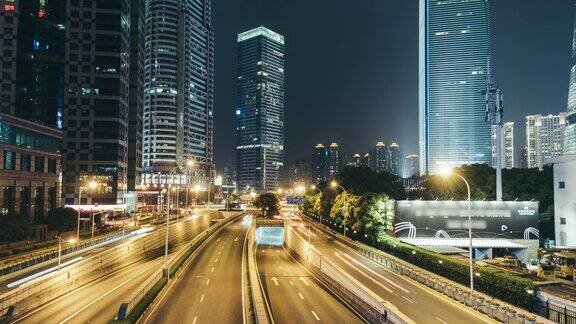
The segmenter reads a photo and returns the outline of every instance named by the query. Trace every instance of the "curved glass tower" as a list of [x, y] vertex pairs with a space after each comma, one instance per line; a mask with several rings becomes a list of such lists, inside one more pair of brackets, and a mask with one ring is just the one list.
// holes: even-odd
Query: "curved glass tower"
[[420, 0], [419, 41], [420, 45], [419, 66], [419, 117], [420, 129], [419, 140], [421, 173], [435, 173], [446, 167], [480, 163], [491, 164], [491, 126], [485, 120], [485, 98], [482, 93], [486, 88], [487, 65], [491, 50], [490, 42], [489, 5], [488, 0], [456, 0], [444, 1]]
[[575, 20], [572, 47], [572, 53], [571, 68], [569, 88], [567, 107], [568, 114], [567, 117], [567, 125], [565, 129], [564, 141], [563, 146], [563, 154], [576, 154], [576, 18]]

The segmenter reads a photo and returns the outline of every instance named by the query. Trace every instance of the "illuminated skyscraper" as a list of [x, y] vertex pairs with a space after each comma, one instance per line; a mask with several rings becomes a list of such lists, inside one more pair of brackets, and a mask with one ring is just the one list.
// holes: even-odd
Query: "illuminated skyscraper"
[[341, 171], [341, 165], [342, 161], [339, 147], [337, 143], [331, 143], [328, 149], [328, 174], [329, 178], [332, 178]]
[[[506, 122], [502, 127], [501, 145], [502, 151], [502, 168], [506, 168], [509, 169], [515, 167], [515, 161], [514, 138], [514, 122]], [[492, 127], [492, 166], [496, 168], [496, 127], [494, 124]]]
[[456, 0], [444, 1], [420, 0], [419, 42], [420, 46], [419, 65], [419, 124], [420, 165], [422, 173], [435, 173], [443, 168], [476, 163], [491, 163], [490, 125], [485, 121], [485, 99], [482, 93], [486, 88], [487, 66], [491, 51], [490, 40], [490, 27], [489, 2], [485, 0]]
[[566, 123], [566, 113], [560, 113], [557, 115], [549, 115], [545, 116], [539, 115], [531, 115], [526, 117], [526, 132], [527, 154], [527, 168], [541, 168], [545, 165], [552, 162], [553, 158], [562, 155], [564, 135]]
[[238, 53], [237, 68], [237, 86], [235, 110], [236, 119], [237, 157], [237, 175], [240, 188], [249, 186], [260, 192], [268, 192], [275, 191], [278, 185], [280, 169], [283, 165], [284, 121], [284, 37], [264, 27], [259, 27], [239, 34], [237, 40]]
[[575, 21], [574, 28], [572, 44], [572, 57], [570, 75], [569, 91], [568, 95], [567, 110], [568, 114], [566, 119], [567, 125], [565, 128], [564, 142], [563, 145], [563, 154], [576, 154], [576, 23]]

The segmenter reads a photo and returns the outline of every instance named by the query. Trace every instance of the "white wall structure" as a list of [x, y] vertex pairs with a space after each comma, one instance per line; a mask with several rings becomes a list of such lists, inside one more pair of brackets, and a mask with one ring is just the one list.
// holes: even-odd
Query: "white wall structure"
[[565, 155], [554, 159], [554, 211], [555, 233], [556, 246], [569, 246], [576, 247], [576, 155]]

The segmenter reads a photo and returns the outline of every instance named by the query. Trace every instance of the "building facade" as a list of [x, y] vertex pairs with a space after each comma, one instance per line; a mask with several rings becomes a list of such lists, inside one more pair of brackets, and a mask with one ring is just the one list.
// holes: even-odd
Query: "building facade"
[[[501, 148], [502, 149], [501, 156], [502, 168], [509, 169], [515, 167], [515, 159], [514, 136], [514, 122], [507, 122], [502, 125]], [[491, 136], [492, 140], [492, 165], [495, 169], [497, 163], [496, 158], [497, 145], [496, 126], [492, 124], [492, 132]]]
[[332, 179], [333, 178], [341, 171], [342, 167], [342, 157], [340, 151], [340, 149], [337, 143], [331, 143], [328, 148], [328, 178]]
[[417, 177], [420, 175], [420, 171], [419, 162], [420, 160], [418, 155], [414, 154], [410, 154], [405, 157], [404, 166], [403, 178], [406, 178]]
[[[137, 153], [129, 154], [129, 150], [138, 150], [137, 138], [130, 139], [130, 135], [138, 137], [138, 129], [130, 134], [130, 125], [137, 125], [138, 112], [131, 109], [138, 109], [138, 92], [130, 89], [137, 89], [142, 80], [130, 81], [143, 75], [130, 68], [142, 66], [141, 62], [132, 62], [132, 60], [142, 60], [143, 56], [129, 55], [138, 52], [140, 44], [134, 44], [131, 40], [136, 31], [142, 32], [139, 19], [132, 19], [134, 11], [142, 12], [143, 8], [141, 1], [67, 1], [66, 14], [68, 18], [66, 22], [65, 91], [63, 166], [63, 191], [66, 204], [83, 204], [87, 203], [118, 204], [123, 203], [128, 188], [129, 168], [129, 155], [136, 159]], [[87, 181], [95, 181], [99, 183], [98, 189], [80, 196]], [[128, 145], [131, 139], [135, 145]]]
[[264, 27], [259, 27], [239, 34], [237, 40], [238, 51], [236, 104], [235, 105], [237, 151], [237, 174], [239, 187], [244, 188], [248, 186], [259, 192], [268, 192], [275, 191], [278, 185], [280, 172], [283, 165], [284, 127], [284, 37]]
[[574, 200], [576, 196], [576, 169], [576, 156], [571, 154], [567, 154], [562, 156], [554, 158], [554, 170], [553, 174], [554, 180], [554, 208], [555, 242], [557, 246], [568, 246], [572, 247], [576, 246], [576, 237], [574, 234], [576, 230], [576, 204]]
[[16, 214], [27, 219], [31, 223], [43, 222], [51, 209], [55, 208], [60, 206], [60, 192], [61, 188], [60, 175], [61, 171], [60, 165], [62, 138], [62, 132], [56, 129], [9, 115], [0, 113], [0, 212], [2, 216]]
[[551, 114], [546, 116], [538, 115], [531, 115], [526, 117], [526, 132], [527, 154], [527, 168], [541, 168], [545, 165], [552, 162], [552, 159], [562, 154], [566, 122], [566, 113], [560, 113], [556, 115]]
[[491, 51], [490, 40], [490, 23], [489, 2], [485, 0], [460, 0], [442, 1], [420, 0], [419, 42], [420, 46], [419, 63], [419, 130], [420, 164], [422, 173], [435, 173], [444, 168], [477, 163], [491, 164], [490, 126], [485, 120], [485, 99], [482, 91], [486, 90], [487, 66]]
[[402, 155], [400, 151], [400, 147], [397, 143], [393, 143], [389, 145], [390, 155], [390, 164], [389, 173], [399, 176], [403, 175], [402, 174], [402, 170], [403, 160]]
[[312, 156], [311, 171], [313, 179], [316, 183], [322, 182], [323, 181], [327, 181], [328, 177], [328, 151], [322, 143], [315, 145], [314, 151]]
[[62, 130], [63, 124], [64, 94], [64, 64], [66, 32], [66, 0], [45, 0], [41, 1], [15, 0], [2, 2], [3, 6], [0, 12], [0, 29], [2, 33], [0, 37], [0, 50], [2, 54], [2, 69], [0, 112]]
[[[149, 0], [146, 15], [146, 42], [143, 151], [143, 184], [161, 184], [184, 181], [189, 184], [206, 186], [213, 174], [214, 46], [214, 35], [211, 19], [211, 0]], [[194, 167], [186, 173], [183, 179], [181, 174], [174, 178], [170, 178], [169, 174], [177, 166], [184, 166], [188, 160], [194, 161]]]
[[378, 142], [372, 152], [372, 158], [374, 162], [375, 171], [380, 172], [387, 172], [389, 169], [389, 151], [387, 146], [382, 142]]

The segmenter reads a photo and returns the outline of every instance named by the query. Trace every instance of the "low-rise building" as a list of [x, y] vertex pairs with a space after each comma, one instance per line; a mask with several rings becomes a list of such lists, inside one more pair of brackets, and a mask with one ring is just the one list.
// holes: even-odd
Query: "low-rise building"
[[554, 159], [554, 211], [555, 233], [555, 244], [558, 246], [565, 246], [576, 247], [576, 220], [576, 155], [564, 155]]

